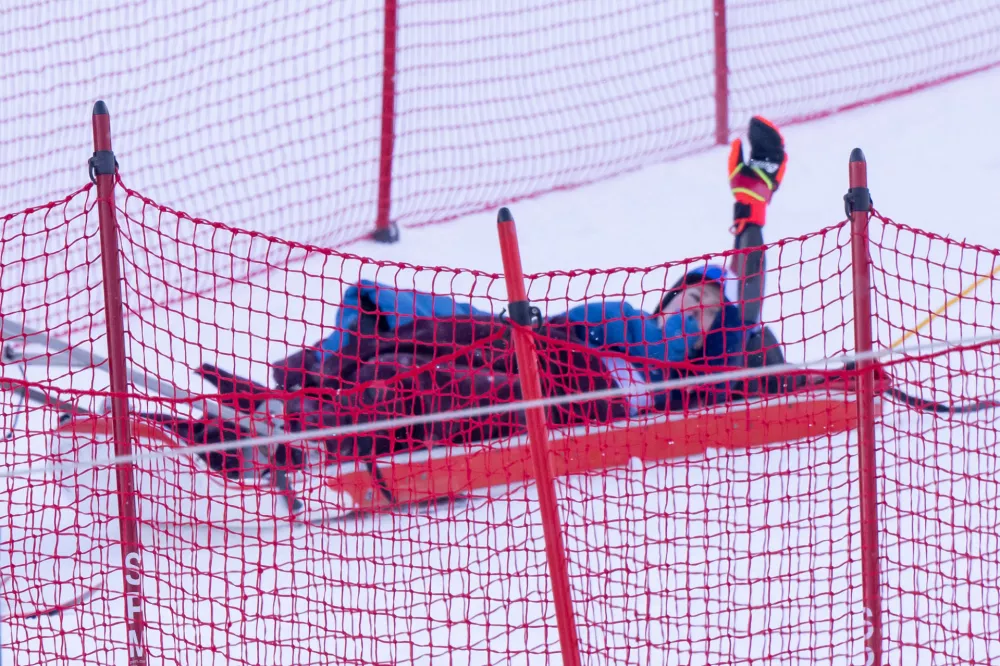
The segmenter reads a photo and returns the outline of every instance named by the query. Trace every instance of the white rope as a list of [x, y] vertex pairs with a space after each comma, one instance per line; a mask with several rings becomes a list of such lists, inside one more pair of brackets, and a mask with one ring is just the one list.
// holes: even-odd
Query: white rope
[[[584, 393], [577, 393], [475, 407], [445, 412], [321, 428], [297, 433], [286, 433], [218, 443], [161, 449], [132, 455], [46, 465], [26, 465], [0, 470], [0, 478], [37, 476], [120, 464], [190, 456], [232, 449], [236, 447], [272, 447], [279, 444], [333, 438], [363, 433], [466, 418], [502, 414], [538, 407], [548, 407], [592, 400], [628, 396], [634, 394], [636, 387], [611, 388]], [[732, 370], [691, 377], [654, 382], [643, 385], [645, 392], [650, 393], [749, 379], [753, 379], [799, 371], [820, 370], [833, 366], [839, 369], [848, 363], [858, 363], [900, 357], [919, 356], [949, 348], [972, 347], [1000, 343], [1000, 333], [957, 340], [926, 343], [822, 358], [811, 361]]]

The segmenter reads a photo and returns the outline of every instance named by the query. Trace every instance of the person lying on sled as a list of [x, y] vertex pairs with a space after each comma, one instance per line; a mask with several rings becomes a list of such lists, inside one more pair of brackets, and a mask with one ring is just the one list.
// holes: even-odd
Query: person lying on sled
[[[781, 349], [773, 333], [759, 322], [765, 270], [762, 230], [770, 200], [781, 184], [787, 162], [783, 138], [778, 129], [762, 117], [754, 117], [749, 123], [750, 159], [745, 162], [741, 139], [733, 140], [728, 161], [729, 180], [735, 200], [733, 230], [737, 252], [733, 255], [729, 267], [711, 264], [693, 266], [663, 296], [653, 313], [643, 312], [626, 301], [610, 299], [592, 300], [545, 321], [549, 328], [569, 327], [568, 334], [596, 350], [617, 352], [602, 359], [617, 384], [637, 385], [709, 371], [784, 362]], [[347, 349], [358, 337], [381, 336], [392, 338], [393, 332], [425, 320], [443, 322], [465, 317], [480, 321], [491, 318], [491, 314], [444, 296], [435, 296], [364, 281], [346, 290], [334, 331], [315, 348], [288, 358], [285, 366], [334, 378], [343, 374], [343, 363], [352, 364], [357, 351]], [[680, 408], [682, 393], [633, 398], [632, 410]], [[759, 391], [762, 387], [720, 386], [698, 392], [701, 404], [732, 398], [732, 389]], [[290, 369], [290, 375], [279, 369], [276, 378], [286, 388], [304, 385], [301, 373]], [[779, 389], [777, 381], [771, 381], [770, 391]], [[313, 384], [324, 382], [314, 375]]]
[[[544, 395], [586, 394], [619, 385], [634, 388], [629, 400], [583, 399], [548, 409], [548, 420], [554, 427], [608, 421], [646, 411], [680, 409], [784, 389], [778, 382], [764, 386], [706, 383], [688, 391], [652, 392], [642, 388], [650, 382], [748, 365], [780, 363], [783, 356], [774, 336], [759, 321], [764, 275], [763, 237], [766, 207], [784, 175], [786, 157], [781, 133], [765, 119], [754, 118], [749, 125], [750, 159], [745, 163], [740, 140], [734, 141], [729, 158], [729, 177], [736, 202], [734, 213], [735, 254], [730, 266], [696, 265], [665, 292], [654, 312], [645, 313], [626, 302], [611, 299], [593, 300], [540, 323], [536, 341]], [[305, 348], [272, 365], [272, 376], [278, 390], [286, 392], [283, 417], [292, 431], [384, 421], [400, 417], [452, 412], [519, 400], [522, 395], [507, 321], [450, 298], [363, 281], [346, 289], [333, 332], [314, 347]], [[325, 441], [325, 451], [340, 456], [379, 454], [438, 443], [460, 443], [519, 434], [525, 430], [522, 411], [448, 419], [394, 429], [383, 429]], [[206, 365], [201, 372], [225, 394], [249, 395], [273, 391]], [[244, 399], [241, 409], [259, 408], [258, 401]]]
[[[734, 140], [727, 165], [735, 204], [734, 213], [735, 254], [729, 268], [713, 265], [695, 266], [665, 293], [654, 313], [645, 313], [623, 300], [593, 300], [543, 322], [539, 353], [541, 363], [553, 369], [545, 377], [554, 393], [584, 393], [606, 384], [639, 386], [626, 411], [633, 413], [650, 409], [683, 408], [691, 404], [689, 392], [643, 393], [640, 384], [743, 365], [781, 362], [781, 351], [774, 336], [759, 323], [764, 284], [763, 229], [768, 202], [780, 185], [787, 161], [782, 134], [769, 121], [756, 116], [749, 123], [750, 159], [745, 162], [741, 140]], [[453, 299], [364, 281], [346, 289], [333, 332], [315, 347], [298, 352], [274, 365], [273, 375], [278, 387], [290, 391], [305, 387], [341, 392], [326, 413], [306, 420], [318, 426], [348, 420], [446, 411], [518, 398], [520, 391], [505, 324], [489, 313]], [[709, 404], [762, 388], [710, 384], [693, 393], [697, 404]], [[589, 355], [577, 352], [555, 364], [557, 340], [589, 347], [595, 352]], [[428, 435], [450, 439], [469, 424], [446, 428], [439, 424]], [[477, 434], [500, 436], [506, 429], [474, 428]], [[435, 371], [409, 376], [411, 369], [431, 364]], [[502, 336], [481, 349], [477, 343], [496, 335]], [[555, 423], [572, 423], [577, 421], [551, 414]], [[356, 386], [369, 386], [360, 396], [350, 393]], [[462, 356], [463, 345], [474, 350], [468, 358]], [[601, 413], [619, 415], [614, 407]], [[392, 383], [400, 375], [406, 380], [399, 384]]]

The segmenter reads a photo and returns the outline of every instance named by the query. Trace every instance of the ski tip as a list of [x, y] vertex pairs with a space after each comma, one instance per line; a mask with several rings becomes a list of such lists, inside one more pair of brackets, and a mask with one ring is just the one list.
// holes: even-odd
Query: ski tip
[[860, 162], [866, 162], [865, 156], [861, 148], [854, 148], [851, 153], [849, 162], [853, 163]]
[[499, 223], [513, 222], [513, 217], [510, 209], [506, 207], [503, 207], [499, 209], [497, 220]]
[[108, 108], [104, 101], [99, 100], [94, 104], [93, 111], [93, 116], [102, 115], [109, 115]]
[[78, 610], [95, 596], [98, 590], [97, 588], [88, 588], [77, 597], [53, 604], [36, 610], [28, 614], [18, 616], [14, 616], [26, 620], [39, 620], [46, 617], [50, 618], [59, 617], [70, 611]]

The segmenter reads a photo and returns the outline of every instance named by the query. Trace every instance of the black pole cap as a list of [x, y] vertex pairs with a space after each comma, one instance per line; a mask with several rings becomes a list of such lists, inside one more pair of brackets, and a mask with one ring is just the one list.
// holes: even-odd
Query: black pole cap
[[865, 156], [863, 152], [860, 148], [854, 148], [851, 153], [849, 162], [853, 163], [860, 162], [866, 162]]
[[93, 115], [109, 115], [109, 112], [107, 106], [104, 101], [99, 100], [94, 104], [93, 111]]
[[499, 210], [497, 219], [498, 223], [513, 222], [514, 219], [510, 210], [506, 207], [503, 207]]

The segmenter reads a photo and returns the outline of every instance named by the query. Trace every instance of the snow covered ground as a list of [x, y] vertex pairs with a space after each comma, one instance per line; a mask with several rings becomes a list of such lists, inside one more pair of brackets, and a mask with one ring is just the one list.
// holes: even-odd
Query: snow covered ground
[[[568, 479], [558, 485], [587, 664], [863, 663], [857, 533], [846, 528], [857, 521], [852, 437], [837, 437], [754, 454], [714, 452], [703, 459]], [[427, 515], [395, 515], [318, 527], [268, 530], [250, 538], [222, 530], [148, 529], [143, 538], [152, 662], [165, 652], [185, 664], [437, 664], [560, 663], [533, 488]], [[895, 648], [887, 664], [987, 663], [1000, 659], [997, 538], [1000, 515], [996, 437], [990, 417], [934, 419], [899, 414], [883, 437], [892, 443], [896, 466], [888, 483], [895, 535], [919, 534], [921, 545], [886, 543], [891, 560], [888, 634]], [[789, 171], [768, 216], [767, 238], [794, 237], [842, 219], [848, 154], [857, 145], [867, 152], [871, 190], [878, 208], [904, 224], [995, 247], [1000, 145], [993, 117], [1000, 100], [1000, 71], [994, 70], [895, 101], [786, 129]], [[514, 207], [526, 271], [647, 266], [728, 248], [731, 201], [725, 180], [725, 149], [719, 148], [603, 183], [520, 203]], [[179, 316], [156, 313], [162, 329], [134, 331], [147, 345], [142, 365], [220, 360], [263, 380], [264, 362], [317, 335], [331, 321], [339, 295], [316, 280], [284, 287], [304, 295], [250, 310], [264, 290], [241, 285], [232, 291], [231, 321], [216, 299], [190, 299]], [[18, 663], [126, 663], [104, 651], [122, 640], [122, 625], [106, 626], [124, 610], [111, 593], [122, 585], [113, 570], [85, 611], [4, 627], [4, 661], [12, 664], [11, 645], [17, 644]], [[457, 266], [500, 272], [494, 212], [431, 227], [404, 230], [398, 245], [359, 243], [348, 249], [361, 255], [427, 266]], [[47, 485], [31, 491], [36, 499], [61, 510], [19, 516], [26, 525], [56, 527], [86, 543], [39, 546], [52, 575], [83, 579], [116, 560], [115, 528], [74, 511], [78, 500]], [[945, 264], [893, 329], [879, 331], [884, 344], [924, 311], [965, 286], [956, 268], [965, 256], [931, 256]], [[940, 323], [934, 337], [968, 334], [974, 325], [998, 327], [992, 285], [986, 285], [969, 317]], [[324, 275], [366, 271], [353, 262], [309, 256], [303, 272]], [[792, 359], [843, 348], [848, 340], [822, 338], [814, 348], [801, 331]], [[433, 285], [432, 270], [389, 272], [425, 288]], [[599, 287], [577, 280], [559, 288], [578, 298]], [[503, 297], [503, 286], [482, 284], [470, 292]], [[178, 324], [212, 317], [217, 325], [181, 329]], [[643, 286], [671, 281], [662, 272], [650, 271]], [[780, 300], [771, 300], [764, 317], [779, 320]], [[185, 334], [162, 346], [166, 328]], [[620, 275], [619, 293], [639, 291]], [[262, 286], [282, 277], [256, 277]], [[821, 316], [807, 326], [824, 329]]]
[[[998, 237], [989, 217], [998, 195], [991, 184], [1000, 172], [1000, 134], [992, 128], [992, 110], [1000, 101], [1000, 73], [994, 70], [917, 94], [816, 121], [784, 128], [790, 164], [783, 184], [770, 207], [766, 232], [769, 239], [796, 236], [842, 220], [849, 154], [854, 147], [862, 147], [868, 160], [869, 183], [876, 207], [899, 222], [948, 236], [995, 247]], [[526, 271], [535, 272], [593, 267], [644, 266], [730, 248], [731, 201], [725, 169], [728, 147], [718, 147], [702, 154], [651, 167], [637, 173], [581, 189], [555, 193], [513, 205]], [[354, 243], [349, 250], [365, 256], [424, 265], [461, 266], [501, 272], [500, 255], [495, 250], [495, 211], [466, 217], [445, 225], [403, 231], [403, 242], [388, 246], [372, 242]]]

